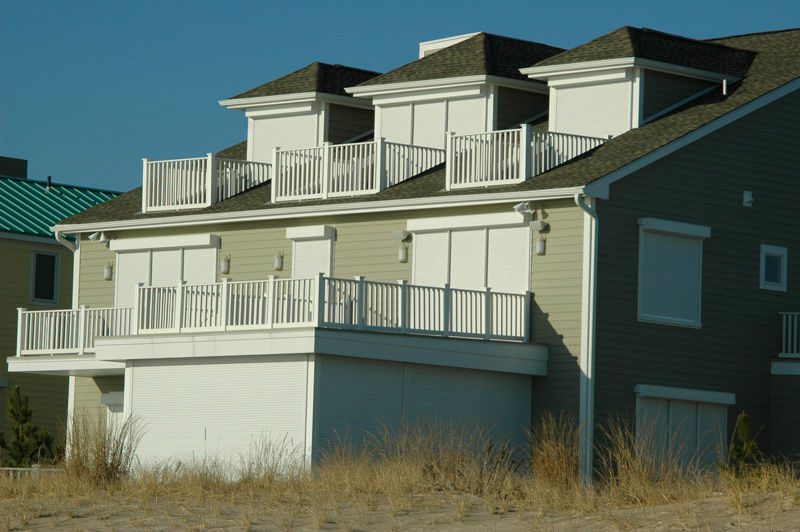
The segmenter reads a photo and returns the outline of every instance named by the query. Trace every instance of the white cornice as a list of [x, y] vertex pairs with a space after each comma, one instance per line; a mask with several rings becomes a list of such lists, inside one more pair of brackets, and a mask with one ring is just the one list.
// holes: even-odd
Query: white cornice
[[571, 198], [577, 193], [583, 193], [583, 187], [570, 187], [528, 191], [456, 195], [452, 196], [419, 198], [321, 205], [302, 205], [298, 206], [222, 213], [198, 214], [130, 220], [58, 225], [52, 229], [66, 233], [76, 233], [93, 232], [99, 230], [123, 230], [153, 228], [192, 226], [211, 224], [303, 218], [311, 218], [325, 216], [435, 209], [481, 205], [487, 205], [518, 201], [536, 201]]
[[737, 77], [704, 70], [647, 59], [634, 57], [612, 59], [542, 66], [534, 66], [520, 69], [521, 73], [527, 75], [531, 78], [545, 80], [553, 76], [561, 76], [586, 73], [612, 69], [637, 67], [669, 73], [711, 81], [721, 81], [725, 79], [733, 82]]
[[0, 232], [0, 239], [4, 239], [22, 241], [31, 242], [39, 244], [59, 246], [58, 242], [52, 237], [44, 237], [40, 236], [6, 232]]
[[341, 95], [322, 92], [313, 92], [308, 92], [269, 96], [263, 96], [248, 98], [239, 98], [227, 99], [218, 101], [220, 106], [230, 109], [247, 109], [268, 107], [278, 105], [307, 103], [311, 102], [322, 101], [348, 106], [363, 108], [371, 108], [371, 103], [348, 96]]
[[520, 80], [490, 75], [474, 75], [467, 76], [405, 82], [349, 87], [345, 91], [358, 97], [370, 98], [376, 96], [391, 95], [401, 93], [422, 91], [434, 89], [436, 90], [467, 87], [477, 85], [491, 84], [536, 92], [547, 93], [547, 87], [530, 81]]

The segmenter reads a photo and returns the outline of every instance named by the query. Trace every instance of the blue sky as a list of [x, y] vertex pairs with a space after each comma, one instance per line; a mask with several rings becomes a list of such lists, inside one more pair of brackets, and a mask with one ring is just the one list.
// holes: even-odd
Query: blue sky
[[222, 109], [216, 102], [318, 60], [384, 71], [416, 58], [418, 41], [482, 30], [569, 48], [624, 25], [645, 26], [700, 39], [800, 26], [800, 1], [763, 0], [706, 2], [700, 0], [624, 1], [618, 0], [586, 1], [398, 1], [282, 2], [142, 0], [137, 2], [0, 0], [0, 67], [3, 73], [0, 91], [0, 155], [29, 158], [29, 176], [37, 179], [51, 174], [56, 181], [121, 190], [140, 185], [142, 156], [155, 159], [199, 156], [245, 139], [247, 126], [241, 113]]

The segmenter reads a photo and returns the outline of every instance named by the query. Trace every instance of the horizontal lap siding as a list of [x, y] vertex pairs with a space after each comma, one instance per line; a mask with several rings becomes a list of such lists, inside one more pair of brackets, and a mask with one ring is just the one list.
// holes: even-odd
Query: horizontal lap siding
[[[798, 309], [800, 219], [796, 214], [796, 196], [800, 164], [800, 132], [796, 125], [800, 119], [800, 95], [792, 94], [635, 173], [612, 186], [610, 200], [599, 202], [599, 248], [597, 314], [597, 385], [596, 406], [600, 415], [635, 409], [634, 385], [652, 384], [736, 392], [736, 406], [730, 409], [728, 426], [732, 428], [737, 410], [748, 410], [755, 431], [761, 430], [762, 443], [767, 444], [769, 413], [769, 361], [779, 352], [781, 328], [778, 312]], [[639, 217], [655, 217], [710, 226], [712, 232], [703, 249], [702, 326], [701, 330], [637, 322], [638, 222]], [[789, 247], [789, 293], [759, 290], [759, 250], [762, 243]], [[753, 191], [755, 200], [753, 208], [742, 207], [742, 191]]]
[[363, 109], [355, 108], [333, 104], [328, 105], [329, 117], [327, 136], [327, 140], [333, 143], [342, 143], [350, 141], [355, 137], [373, 129], [374, 125], [374, 112], [370, 109]]
[[[570, 200], [535, 203], [539, 219], [550, 223], [550, 228], [546, 235], [546, 254], [541, 256], [533, 254], [531, 282], [533, 297], [532, 338], [535, 343], [549, 345], [548, 373], [546, 377], [533, 380], [533, 410], [549, 410], [556, 413], [563, 411], [576, 413], [578, 403], [578, 387], [580, 343], [582, 264], [583, 212]], [[534, 232], [532, 250], [539, 235]]]
[[523, 121], [548, 110], [548, 99], [546, 95], [502, 87], [499, 87], [497, 94], [497, 129], [500, 130], [516, 127]]
[[655, 71], [645, 70], [644, 74], [642, 116], [647, 118], [697, 93], [711, 85], [708, 81], [663, 73]]
[[771, 379], [771, 420], [769, 433], [772, 452], [797, 458], [800, 454], [800, 408], [800, 376], [773, 375]]
[[80, 247], [80, 269], [79, 292], [79, 304], [94, 307], [108, 307], [114, 305], [114, 280], [106, 281], [103, 277], [103, 268], [108, 264], [115, 265], [115, 253], [109, 250], [105, 244], [90, 240], [84, 235], [81, 240]]

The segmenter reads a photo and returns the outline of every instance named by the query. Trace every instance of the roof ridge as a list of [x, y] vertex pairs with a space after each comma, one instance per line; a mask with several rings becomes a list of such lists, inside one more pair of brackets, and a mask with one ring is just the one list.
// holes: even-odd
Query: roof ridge
[[666, 32], [664, 31], [646, 27], [642, 27], [640, 28], [635, 28], [639, 31], [652, 33], [667, 37], [676, 38], [686, 41], [691, 41], [701, 45], [723, 47], [735, 51], [742, 51], [743, 49], [723, 44], [712, 42], [708, 39], [700, 39], [692, 37], [688, 37], [683, 35]]
[[793, 28], [788, 28], [775, 30], [771, 30], [760, 32], [753, 32], [716, 37], [712, 38], [704, 39], [704, 41], [717, 41], [737, 38], [751, 36], [761, 35], [765, 35], [788, 32], [796, 31], [800, 31], [800, 27], [795, 27]]
[[[114, 190], [101, 188], [91, 187], [83, 185], [74, 185], [63, 183], [50, 182], [50, 187], [58, 187], [79, 190], [102, 192], [114, 194], [121, 194], [121, 192]], [[5, 179], [28, 183], [38, 184], [47, 186], [47, 181], [38, 179], [25, 178], [13, 176], [4, 176], [0, 175], [0, 179]]]

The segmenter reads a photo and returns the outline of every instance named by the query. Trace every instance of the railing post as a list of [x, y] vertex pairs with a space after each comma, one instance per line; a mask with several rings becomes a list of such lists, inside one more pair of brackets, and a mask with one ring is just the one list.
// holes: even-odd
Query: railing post
[[454, 149], [453, 145], [454, 143], [455, 132], [451, 131], [446, 133], [445, 140], [445, 160], [446, 164], [445, 173], [445, 178], [446, 191], [451, 189], [454, 167], [453, 155]]
[[398, 280], [398, 282], [401, 286], [400, 291], [400, 331], [404, 333], [408, 332], [409, 325], [408, 322], [408, 280]]
[[142, 188], [142, 212], [145, 213], [147, 212], [149, 192], [150, 188], [148, 176], [148, 158], [142, 158], [143, 165]]
[[141, 300], [142, 296], [142, 289], [145, 283], [139, 282], [136, 286], [135, 292], [136, 292], [134, 299], [134, 305], [132, 311], [131, 322], [131, 334], [136, 335], [138, 334], [140, 319], [140, 313], [142, 309], [142, 304]]
[[206, 205], [211, 205], [216, 203], [217, 183], [216, 158], [214, 153], [207, 153], [206, 198]]
[[376, 193], [388, 187], [388, 180], [387, 163], [388, 159], [386, 149], [387, 151], [387, 145], [385, 137], [381, 137], [376, 140], [375, 167], [376, 189]]
[[78, 311], [78, 325], [77, 330], [78, 340], [77, 345], [78, 351], [78, 355], [83, 355], [85, 350], [85, 338], [86, 316], [86, 305], [80, 305]]
[[176, 292], [175, 303], [176, 307], [174, 316], [176, 321], [173, 328], [174, 328], [175, 332], [180, 333], [182, 328], [182, 323], [184, 312], [183, 306], [184, 292], [184, 283], [182, 280], [177, 286]]
[[272, 173], [271, 182], [272, 180], [271, 189], [271, 202], [275, 203], [278, 196], [279, 176], [280, 172], [279, 157], [279, 153], [280, 147], [276, 146], [272, 150]]
[[354, 279], [358, 282], [356, 294], [356, 328], [361, 329], [366, 325], [365, 312], [365, 276], [355, 276]]
[[321, 189], [323, 199], [327, 199], [329, 194], [330, 177], [331, 169], [331, 161], [330, 157], [331, 143], [327, 141], [323, 142], [322, 159], [322, 164]]
[[443, 316], [442, 333], [445, 337], [449, 336], [450, 332], [451, 325], [450, 321], [451, 313], [451, 302], [452, 297], [450, 285], [449, 283], [445, 283], [443, 291]]
[[268, 287], [267, 304], [265, 324], [268, 329], [272, 329], [274, 321], [274, 307], [277, 301], [275, 290], [275, 283], [276, 275], [268, 275]]
[[486, 287], [485, 295], [484, 308], [484, 338], [488, 340], [492, 335], [492, 326], [493, 322], [492, 309], [493, 309], [491, 287]]
[[317, 300], [315, 322], [315, 327], [322, 327], [325, 323], [325, 285], [326, 285], [324, 272], [318, 272], [316, 280], [316, 288]]
[[17, 310], [18, 314], [17, 327], [17, 334], [16, 355], [21, 357], [21, 353], [23, 344], [23, 333], [25, 329], [23, 320], [25, 319], [24, 313], [27, 309], [22, 307], [18, 307]]
[[523, 313], [523, 325], [524, 331], [523, 336], [523, 340], [526, 344], [530, 341], [531, 335], [531, 319], [532, 315], [531, 310], [531, 292], [526, 290], [525, 295]]
[[229, 288], [229, 283], [230, 279], [228, 277], [224, 277], [222, 280], [220, 300], [219, 311], [221, 322], [221, 326], [222, 330], [227, 330], [228, 324], [228, 310]]
[[532, 167], [531, 163], [532, 159], [532, 129], [531, 125], [526, 123], [521, 125], [520, 132], [519, 160], [520, 162], [519, 166], [520, 174], [519, 179], [523, 181], [532, 176]]

